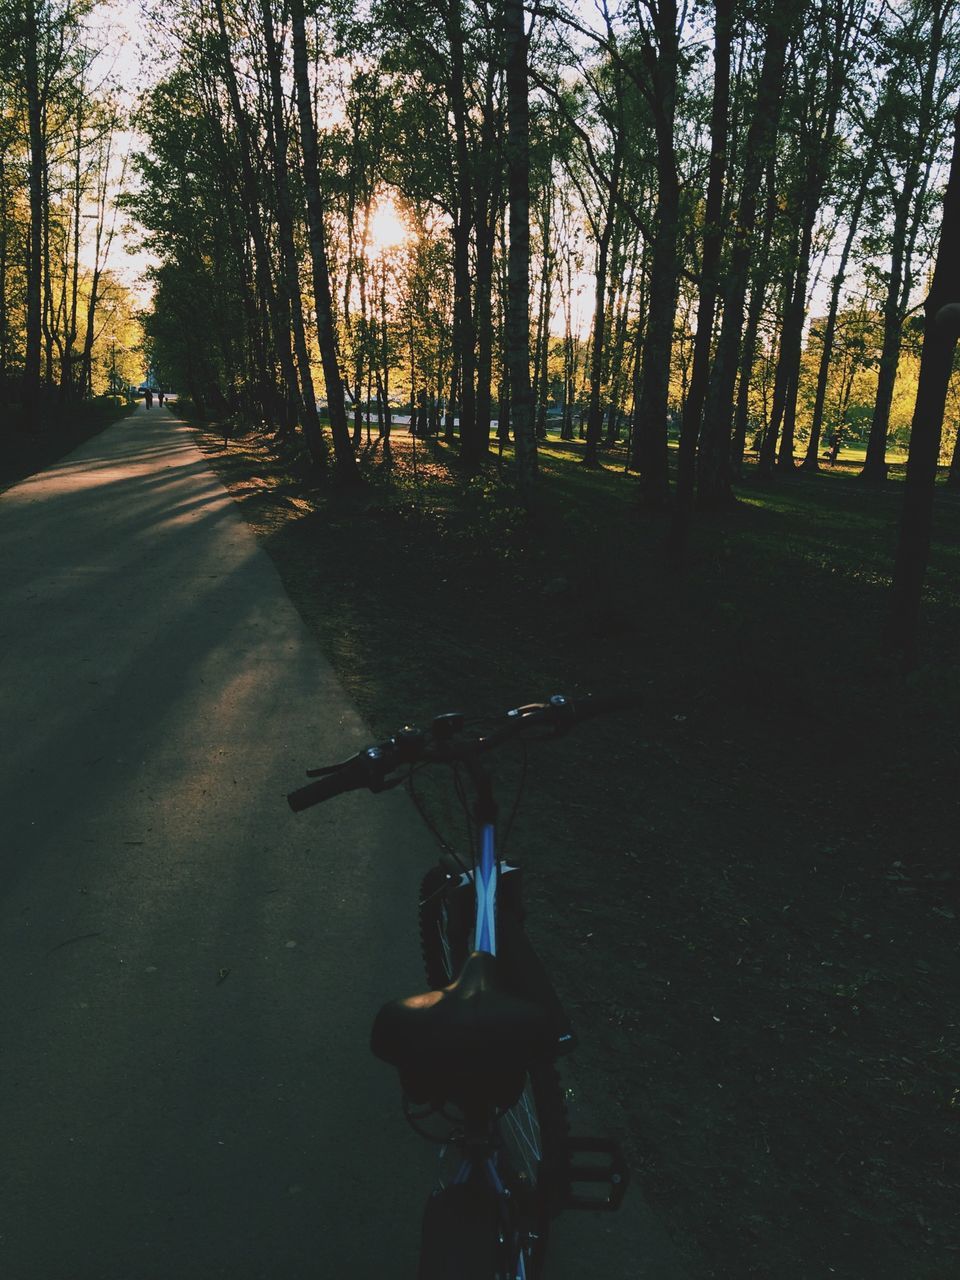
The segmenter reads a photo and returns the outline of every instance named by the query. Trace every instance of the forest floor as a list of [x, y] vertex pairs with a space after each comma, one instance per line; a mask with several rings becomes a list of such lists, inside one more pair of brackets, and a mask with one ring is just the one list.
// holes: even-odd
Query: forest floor
[[[957, 866], [960, 499], [942, 493], [925, 610], [922, 669], [904, 683], [879, 655], [901, 487], [866, 488], [844, 469], [762, 486], [748, 473], [732, 513], [698, 518], [682, 569], [665, 560], [663, 518], [642, 513], [620, 457], [586, 471], [576, 445], [543, 448], [538, 518], [518, 517], [494, 466], [483, 479], [462, 479], [445, 447], [418, 445], [399, 435], [389, 467], [375, 448], [364, 453], [365, 487], [342, 493], [257, 434], [225, 444], [212, 428], [199, 433], [207, 455], [276, 564], [289, 592], [377, 734], [449, 709], [482, 714], [554, 693], [629, 688], [643, 691], [643, 713], [595, 722], [564, 741], [531, 750], [523, 800], [508, 845], [525, 867], [531, 931], [581, 1034], [572, 1081], [624, 1140], [636, 1180], [673, 1235], [694, 1278], [943, 1280], [960, 1272], [960, 1029], [956, 998], [960, 884]], [[463, 817], [440, 789], [428, 791], [438, 824], [457, 837]], [[520, 755], [499, 762], [508, 797], [521, 772]]]
[[101, 397], [78, 405], [72, 404], [54, 412], [40, 430], [32, 433], [8, 422], [0, 437], [0, 492], [23, 478], [47, 467], [78, 446], [130, 412], [134, 406], [110, 397]]

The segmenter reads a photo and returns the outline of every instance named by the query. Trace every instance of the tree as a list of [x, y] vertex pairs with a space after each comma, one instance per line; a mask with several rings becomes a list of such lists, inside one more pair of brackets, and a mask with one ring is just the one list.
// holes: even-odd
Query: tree
[[730, 448], [734, 390], [738, 363], [744, 307], [760, 189], [777, 140], [787, 47], [803, 11], [803, 0], [771, 6], [766, 23], [761, 65], [752, 119], [745, 143], [743, 172], [727, 269], [722, 284], [723, 316], [706, 397], [697, 470], [698, 503], [705, 508], [726, 505], [732, 500], [730, 469]]
[[[31, 430], [41, 429], [43, 388], [58, 382], [67, 393], [72, 383], [80, 285], [79, 249], [83, 187], [84, 120], [93, 103], [83, 78], [93, 55], [83, 31], [83, 21], [92, 0], [23, 0], [19, 3], [0, 6], [0, 72], [5, 72], [4, 119], [0, 137], [4, 153], [17, 152], [16, 168], [26, 170], [26, 218], [23, 225], [23, 305], [21, 401], [24, 421]], [[13, 276], [8, 252], [12, 244], [8, 219], [12, 211], [6, 187], [15, 170], [3, 162], [4, 212], [0, 282], [4, 292], [2, 358], [4, 369], [10, 369], [12, 311], [8, 304]], [[62, 161], [72, 168], [72, 185], [63, 201], [51, 182], [51, 164]], [[54, 351], [61, 355], [59, 379], [54, 371]]]
[[899, 540], [893, 579], [889, 636], [906, 670], [914, 667], [918, 659], [918, 624], [923, 582], [929, 555], [936, 480], [945, 401], [953, 367], [953, 356], [960, 330], [960, 120], [960, 108], [954, 118], [954, 144], [948, 184], [945, 190], [939, 248], [925, 308], [925, 330], [916, 403], [913, 419]]
[[294, 217], [288, 160], [289, 146], [285, 96], [282, 84], [283, 48], [276, 35], [272, 12], [272, 0], [260, 0], [269, 83], [268, 92], [270, 106], [268, 135], [272, 154], [272, 167], [276, 182], [277, 216], [281, 253], [283, 287], [292, 327], [299, 384], [303, 428], [308, 447], [315, 461], [322, 463], [325, 459], [325, 449], [318, 416], [305, 327], [296, 251]]
[[733, 0], [714, 0], [714, 80], [710, 125], [710, 146], [706, 195], [704, 208], [695, 341], [689, 387], [683, 406], [678, 454], [678, 472], [672, 545], [676, 551], [685, 545], [694, 488], [697, 449], [709, 375], [712, 339], [717, 301], [719, 268], [723, 239], [722, 220], [727, 163], [730, 94]]
[[556, 100], [565, 115], [571, 146], [565, 160], [566, 171], [578, 194], [594, 240], [594, 265], [595, 293], [590, 351], [589, 398], [587, 410], [585, 463], [589, 466], [597, 465], [604, 412], [602, 401], [602, 377], [604, 345], [607, 333], [607, 291], [609, 280], [609, 255], [620, 207], [626, 147], [622, 71], [616, 62], [608, 62], [599, 67], [589, 81], [595, 106], [596, 122], [593, 129], [584, 128], [577, 117], [584, 113], [585, 85], [576, 93], [557, 95]]
[[864, 18], [864, 0], [824, 0], [811, 14], [805, 30], [814, 32], [796, 71], [795, 104], [797, 151], [794, 161], [795, 180], [789, 193], [790, 219], [796, 229], [788, 259], [790, 282], [786, 294], [771, 422], [765, 434], [759, 460], [761, 470], [769, 472], [775, 463], [781, 471], [793, 471], [796, 405], [814, 229], [834, 166], [836, 126], [842, 106], [850, 91], [852, 70], [859, 50]]
[[876, 399], [862, 478], [867, 481], [882, 481], [887, 476], [886, 447], [890, 408], [899, 359], [902, 330], [914, 284], [915, 272], [914, 257], [918, 235], [929, 214], [929, 187], [934, 160], [949, 125], [947, 103], [955, 88], [959, 67], [953, 7], [949, 0], [912, 0], [904, 12], [890, 9], [891, 27], [880, 32], [882, 62], [904, 65], [904, 73], [887, 76], [875, 124], [882, 132], [881, 154], [882, 204], [877, 220], [881, 226], [886, 208], [892, 209], [892, 226], [887, 240], [880, 238], [875, 247], [889, 249], [889, 264], [880, 270], [885, 283], [883, 348], [880, 363]]
[[680, 37], [677, 0], [645, 0], [644, 6], [634, 3], [639, 54], [633, 78], [649, 109], [654, 128], [657, 189], [648, 291], [648, 308], [642, 346], [635, 365], [636, 385], [633, 434], [633, 463], [640, 470], [642, 499], [648, 507], [663, 507], [668, 500], [667, 415], [671, 359], [677, 305], [680, 192], [675, 136], [680, 60]]
[[536, 466], [536, 441], [530, 378], [529, 263], [529, 116], [527, 66], [528, 36], [525, 32], [522, 0], [504, 0], [503, 11], [508, 125], [507, 154], [510, 245], [509, 250], [507, 336], [512, 420], [516, 450], [518, 486], [524, 506], [532, 506]]
[[309, 77], [303, 0], [291, 0], [292, 33], [296, 92], [300, 131], [316, 322], [338, 475], [348, 482], [355, 483], [359, 475], [348, 432], [343, 385], [337, 348], [323, 212], [315, 123]]
[[821, 351], [810, 431], [803, 467], [807, 471], [816, 471], [819, 467], [819, 452], [827, 387], [836, 331], [841, 291], [846, 278], [849, 259], [859, 228], [868, 185], [873, 176], [875, 152], [872, 144], [867, 150], [865, 163], [858, 165], [852, 202], [847, 212], [847, 228], [838, 266], [833, 278], [827, 317], [820, 331]]

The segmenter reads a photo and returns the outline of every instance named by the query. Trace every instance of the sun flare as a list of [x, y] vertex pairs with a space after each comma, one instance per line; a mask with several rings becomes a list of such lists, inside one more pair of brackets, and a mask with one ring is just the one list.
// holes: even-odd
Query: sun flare
[[371, 245], [374, 251], [381, 252], [396, 248], [407, 240], [409, 233], [405, 224], [392, 200], [385, 198], [378, 202], [371, 216], [369, 230]]

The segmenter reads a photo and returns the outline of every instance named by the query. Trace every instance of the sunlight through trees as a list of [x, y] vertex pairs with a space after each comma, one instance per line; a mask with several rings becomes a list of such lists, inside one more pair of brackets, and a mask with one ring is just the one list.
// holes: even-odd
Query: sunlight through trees
[[[154, 263], [145, 348], [201, 412], [228, 415], [303, 439], [313, 459], [355, 479], [356, 451], [371, 420], [385, 441], [398, 414], [412, 415], [414, 430], [455, 442], [468, 472], [482, 470], [494, 446], [515, 445], [517, 482], [531, 500], [537, 448], [554, 436], [581, 440], [587, 467], [619, 456], [646, 507], [672, 509], [678, 547], [696, 508], [723, 508], [753, 461], [768, 478], [860, 457], [864, 481], [881, 482], [910, 437], [923, 330], [920, 314], [938, 239], [952, 116], [960, 83], [960, 18], [951, 0], [794, 0], [746, 5], [734, 0], [684, 7], [661, 0], [519, 7], [474, 0], [309, 5], [258, 0], [186, 0], [144, 7], [142, 25], [151, 61], [134, 117], [142, 144], [125, 174], [117, 159], [125, 122], [117, 94], [96, 74], [87, 0], [6, 0], [1, 6], [3, 78], [0, 93], [0, 389], [25, 423], [39, 424], [44, 404], [104, 390], [104, 335], [122, 333], [125, 360], [132, 307], [108, 265], [121, 201]], [[958, 480], [955, 382], [948, 390], [939, 461]]]

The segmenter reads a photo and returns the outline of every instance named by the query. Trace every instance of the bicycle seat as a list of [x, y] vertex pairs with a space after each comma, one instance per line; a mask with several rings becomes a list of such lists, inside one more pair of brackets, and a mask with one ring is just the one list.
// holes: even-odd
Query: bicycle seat
[[520, 1095], [528, 1065], [552, 1052], [556, 1039], [550, 1016], [540, 1006], [505, 992], [499, 979], [497, 958], [486, 952], [471, 953], [457, 979], [446, 988], [387, 1003], [377, 1013], [371, 1036], [372, 1053], [399, 1069], [404, 1088], [413, 1101], [462, 1100], [484, 1096], [500, 1105], [512, 1105]]

